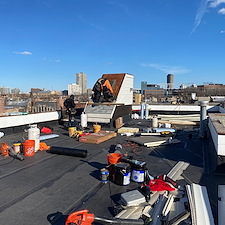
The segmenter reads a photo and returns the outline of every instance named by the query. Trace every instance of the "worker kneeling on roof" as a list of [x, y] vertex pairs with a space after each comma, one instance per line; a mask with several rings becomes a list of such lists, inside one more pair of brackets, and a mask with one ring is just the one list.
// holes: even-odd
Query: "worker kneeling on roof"
[[115, 100], [115, 96], [114, 96], [112, 87], [108, 79], [101, 78], [99, 79], [98, 79], [94, 86], [92, 90], [93, 92], [92, 98], [93, 102], [97, 103], [100, 102], [111, 102]]

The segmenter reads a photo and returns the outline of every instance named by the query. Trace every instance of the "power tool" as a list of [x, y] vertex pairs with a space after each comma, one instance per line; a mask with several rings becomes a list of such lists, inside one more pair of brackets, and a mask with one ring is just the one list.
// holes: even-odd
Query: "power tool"
[[128, 225], [144, 225], [144, 221], [140, 219], [141, 220], [127, 219], [120, 219], [116, 218], [110, 219], [98, 217], [91, 213], [89, 213], [89, 211], [85, 209], [86, 210], [82, 210], [71, 213], [67, 218], [65, 225], [92, 225], [93, 222], [101, 222], [104, 224], [109, 224]]

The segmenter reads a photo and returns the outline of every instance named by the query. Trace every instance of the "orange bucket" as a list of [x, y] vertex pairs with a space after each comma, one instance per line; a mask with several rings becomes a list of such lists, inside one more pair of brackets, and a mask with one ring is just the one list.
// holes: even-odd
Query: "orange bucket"
[[35, 140], [25, 140], [27, 141], [23, 142], [23, 152], [24, 156], [33, 156], [35, 152]]
[[118, 153], [111, 153], [107, 155], [108, 163], [108, 165], [115, 164], [121, 161], [122, 155]]

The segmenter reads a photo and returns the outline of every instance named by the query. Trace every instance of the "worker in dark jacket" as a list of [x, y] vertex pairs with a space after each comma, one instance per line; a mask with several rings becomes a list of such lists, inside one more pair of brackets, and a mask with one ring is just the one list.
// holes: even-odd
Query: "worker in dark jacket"
[[69, 121], [71, 121], [73, 116], [74, 116], [76, 112], [75, 107], [76, 106], [74, 102], [74, 95], [69, 95], [71, 96], [64, 101], [64, 106], [66, 107], [66, 111], [69, 117]]
[[102, 93], [102, 82], [103, 78], [102, 80], [101, 78], [97, 80], [92, 90], [93, 92], [92, 99], [94, 103], [96, 103], [100, 102], [100, 100]]

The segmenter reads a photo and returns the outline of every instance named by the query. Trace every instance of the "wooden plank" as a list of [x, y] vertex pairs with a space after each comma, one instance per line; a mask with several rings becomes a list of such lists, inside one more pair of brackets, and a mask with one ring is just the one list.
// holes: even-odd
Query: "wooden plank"
[[121, 127], [123, 128], [119, 128], [117, 132], [118, 133], [138, 133], [139, 132], [139, 128], [135, 128], [125, 127]]
[[115, 128], [120, 128], [124, 125], [123, 121], [123, 117], [120, 117], [116, 119], [115, 122]]
[[190, 121], [174, 120], [166, 120], [168, 121], [164, 120], [158, 120], [158, 122], [163, 124], [167, 123], [171, 124], [186, 125], [197, 125], [200, 123], [196, 122]]

